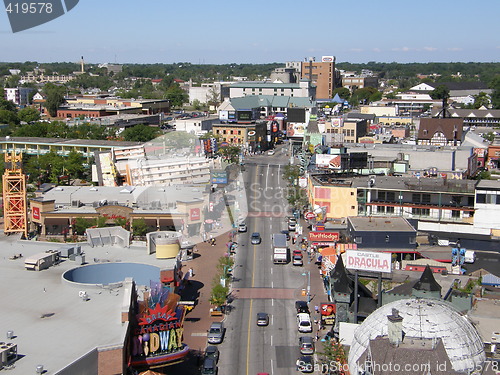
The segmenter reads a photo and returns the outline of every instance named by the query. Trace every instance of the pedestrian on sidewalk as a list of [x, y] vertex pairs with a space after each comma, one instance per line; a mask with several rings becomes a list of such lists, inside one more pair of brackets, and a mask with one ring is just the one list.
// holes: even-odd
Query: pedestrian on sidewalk
[[189, 269], [189, 273], [190, 277], [193, 277], [194, 275], [194, 271], [192, 267], [190, 268]]

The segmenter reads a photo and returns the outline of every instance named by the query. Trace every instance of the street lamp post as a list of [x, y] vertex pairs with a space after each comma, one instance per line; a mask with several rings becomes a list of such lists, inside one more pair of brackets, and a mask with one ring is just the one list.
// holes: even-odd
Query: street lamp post
[[302, 273], [303, 276], [306, 276], [307, 274], [308, 279], [307, 277], [308, 282], [307, 287], [307, 302], [309, 305], [310, 299], [310, 271], [307, 271], [307, 273]]

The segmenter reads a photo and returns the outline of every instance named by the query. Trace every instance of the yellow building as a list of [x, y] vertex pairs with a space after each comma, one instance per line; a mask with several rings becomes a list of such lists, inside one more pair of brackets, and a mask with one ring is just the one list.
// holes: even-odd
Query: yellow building
[[338, 219], [350, 216], [358, 216], [357, 188], [352, 186], [352, 181], [344, 180], [335, 180], [330, 178], [325, 181], [321, 181], [320, 176], [309, 176], [308, 181], [308, 199], [311, 206], [313, 207], [317, 206], [326, 208], [326, 215], [327, 219]]

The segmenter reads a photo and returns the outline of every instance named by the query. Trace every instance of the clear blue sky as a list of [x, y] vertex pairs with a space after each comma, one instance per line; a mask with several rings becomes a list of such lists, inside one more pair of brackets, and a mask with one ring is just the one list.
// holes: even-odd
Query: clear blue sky
[[0, 9], [0, 61], [77, 62], [82, 55], [88, 63], [116, 62], [121, 63], [168, 63], [181, 62], [222, 64], [227, 63], [258, 63], [299, 61], [309, 56], [335, 55], [338, 62], [454, 62], [500, 62], [500, 0], [483, 0], [475, 2], [466, 0], [360, 0], [352, 1], [318, 0], [314, 1], [278, 0], [227, 1], [223, 0], [147, 0], [143, 1], [121, 0], [80, 0], [79, 4], [64, 16], [32, 29], [13, 34], [4, 8]]

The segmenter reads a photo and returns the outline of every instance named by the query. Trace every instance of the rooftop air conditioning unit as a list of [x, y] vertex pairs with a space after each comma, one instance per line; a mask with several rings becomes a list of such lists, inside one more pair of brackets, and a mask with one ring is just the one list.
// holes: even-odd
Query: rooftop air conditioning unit
[[81, 204], [80, 200], [73, 200], [71, 203], [71, 207], [80, 207], [81, 205]]

